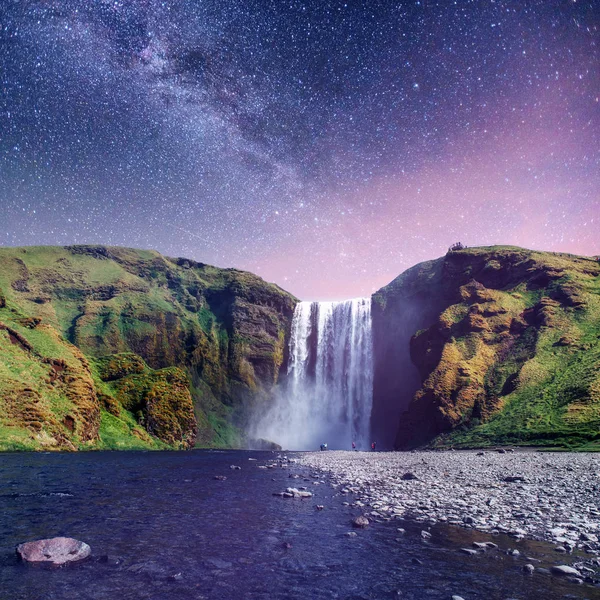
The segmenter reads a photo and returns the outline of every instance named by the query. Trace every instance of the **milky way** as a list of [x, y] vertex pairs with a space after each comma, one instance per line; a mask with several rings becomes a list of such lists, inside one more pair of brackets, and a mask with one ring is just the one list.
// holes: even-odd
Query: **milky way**
[[99, 243], [148, 248], [213, 264], [248, 269], [306, 299], [341, 298], [369, 294], [414, 263], [442, 255], [453, 241], [474, 245], [503, 244], [586, 254], [600, 254], [599, 53], [598, 42], [599, 2], [576, 0], [356, 2], [259, 0], [3, 1], [0, 6], [2, 95], [0, 105], [0, 245]]

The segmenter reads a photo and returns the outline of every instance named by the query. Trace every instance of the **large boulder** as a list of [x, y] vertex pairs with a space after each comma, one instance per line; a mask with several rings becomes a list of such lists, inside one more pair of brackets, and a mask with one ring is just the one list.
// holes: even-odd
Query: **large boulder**
[[84, 542], [72, 538], [62, 537], [54, 537], [56, 538], [38, 540], [24, 543], [17, 546], [16, 551], [19, 557], [26, 562], [37, 563], [46, 563], [57, 566], [61, 566], [68, 563], [80, 561], [89, 557], [91, 553], [91, 549], [89, 545]]

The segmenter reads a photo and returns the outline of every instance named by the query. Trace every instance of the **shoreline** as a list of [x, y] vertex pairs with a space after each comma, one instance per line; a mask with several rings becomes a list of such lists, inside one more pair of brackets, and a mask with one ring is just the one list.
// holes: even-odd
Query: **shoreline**
[[332, 484], [340, 487], [340, 493], [347, 495], [350, 506], [361, 509], [367, 517], [378, 519], [409, 519], [429, 525], [445, 523], [493, 535], [498, 533], [507, 534], [518, 540], [528, 538], [554, 543], [558, 557], [575, 551], [585, 553], [591, 558], [600, 555], [600, 455], [593, 453], [539, 453], [528, 451], [506, 452], [466, 450], [458, 452], [368, 452], [334, 451], [303, 453], [298, 456], [298, 464], [329, 474]]

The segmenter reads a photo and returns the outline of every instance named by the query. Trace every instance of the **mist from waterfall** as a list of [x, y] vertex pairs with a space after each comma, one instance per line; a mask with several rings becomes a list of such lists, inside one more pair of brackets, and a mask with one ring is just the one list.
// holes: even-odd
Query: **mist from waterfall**
[[286, 449], [314, 449], [324, 442], [331, 448], [349, 449], [354, 440], [359, 449], [368, 449], [373, 386], [373, 359], [370, 297], [338, 302], [301, 302], [295, 307], [290, 338], [287, 379], [278, 391], [274, 404], [260, 422], [256, 431], [257, 436], [274, 441]]

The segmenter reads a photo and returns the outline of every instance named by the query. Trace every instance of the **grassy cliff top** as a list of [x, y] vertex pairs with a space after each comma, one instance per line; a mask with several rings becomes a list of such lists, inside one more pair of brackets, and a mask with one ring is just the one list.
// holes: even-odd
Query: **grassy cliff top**
[[374, 294], [374, 300], [382, 304], [388, 296], [403, 296], [407, 297], [421, 293], [430, 293], [444, 284], [443, 277], [452, 274], [452, 269], [447, 265], [471, 265], [471, 272], [463, 271], [462, 274], [476, 274], [478, 267], [487, 271], [490, 276], [496, 271], [504, 270], [502, 279], [498, 278], [495, 284], [500, 287], [508, 287], [521, 281], [525, 281], [534, 277], [542, 271], [559, 272], [568, 272], [575, 277], [600, 274], [600, 264], [595, 256], [586, 257], [567, 253], [538, 251], [515, 246], [499, 245], [497, 246], [478, 246], [450, 252], [440, 258], [422, 262], [408, 269]]
[[93, 245], [0, 247], [0, 260], [2, 264], [0, 275], [5, 280], [13, 274], [18, 274], [24, 263], [27, 268], [49, 276], [54, 272], [56, 281], [48, 280], [48, 283], [61, 283], [61, 275], [69, 283], [80, 281], [96, 285], [107, 285], [131, 282], [136, 278], [147, 279], [155, 279], [158, 284], [168, 282], [167, 273], [171, 271], [178, 273], [192, 272], [197, 280], [207, 287], [218, 289], [234, 284], [249, 288], [268, 286], [271, 292], [295, 300], [293, 296], [275, 284], [264, 281], [261, 277], [249, 272], [233, 268], [220, 268], [184, 258], [174, 258], [165, 256], [154, 250], [146, 250], [115, 246]]

